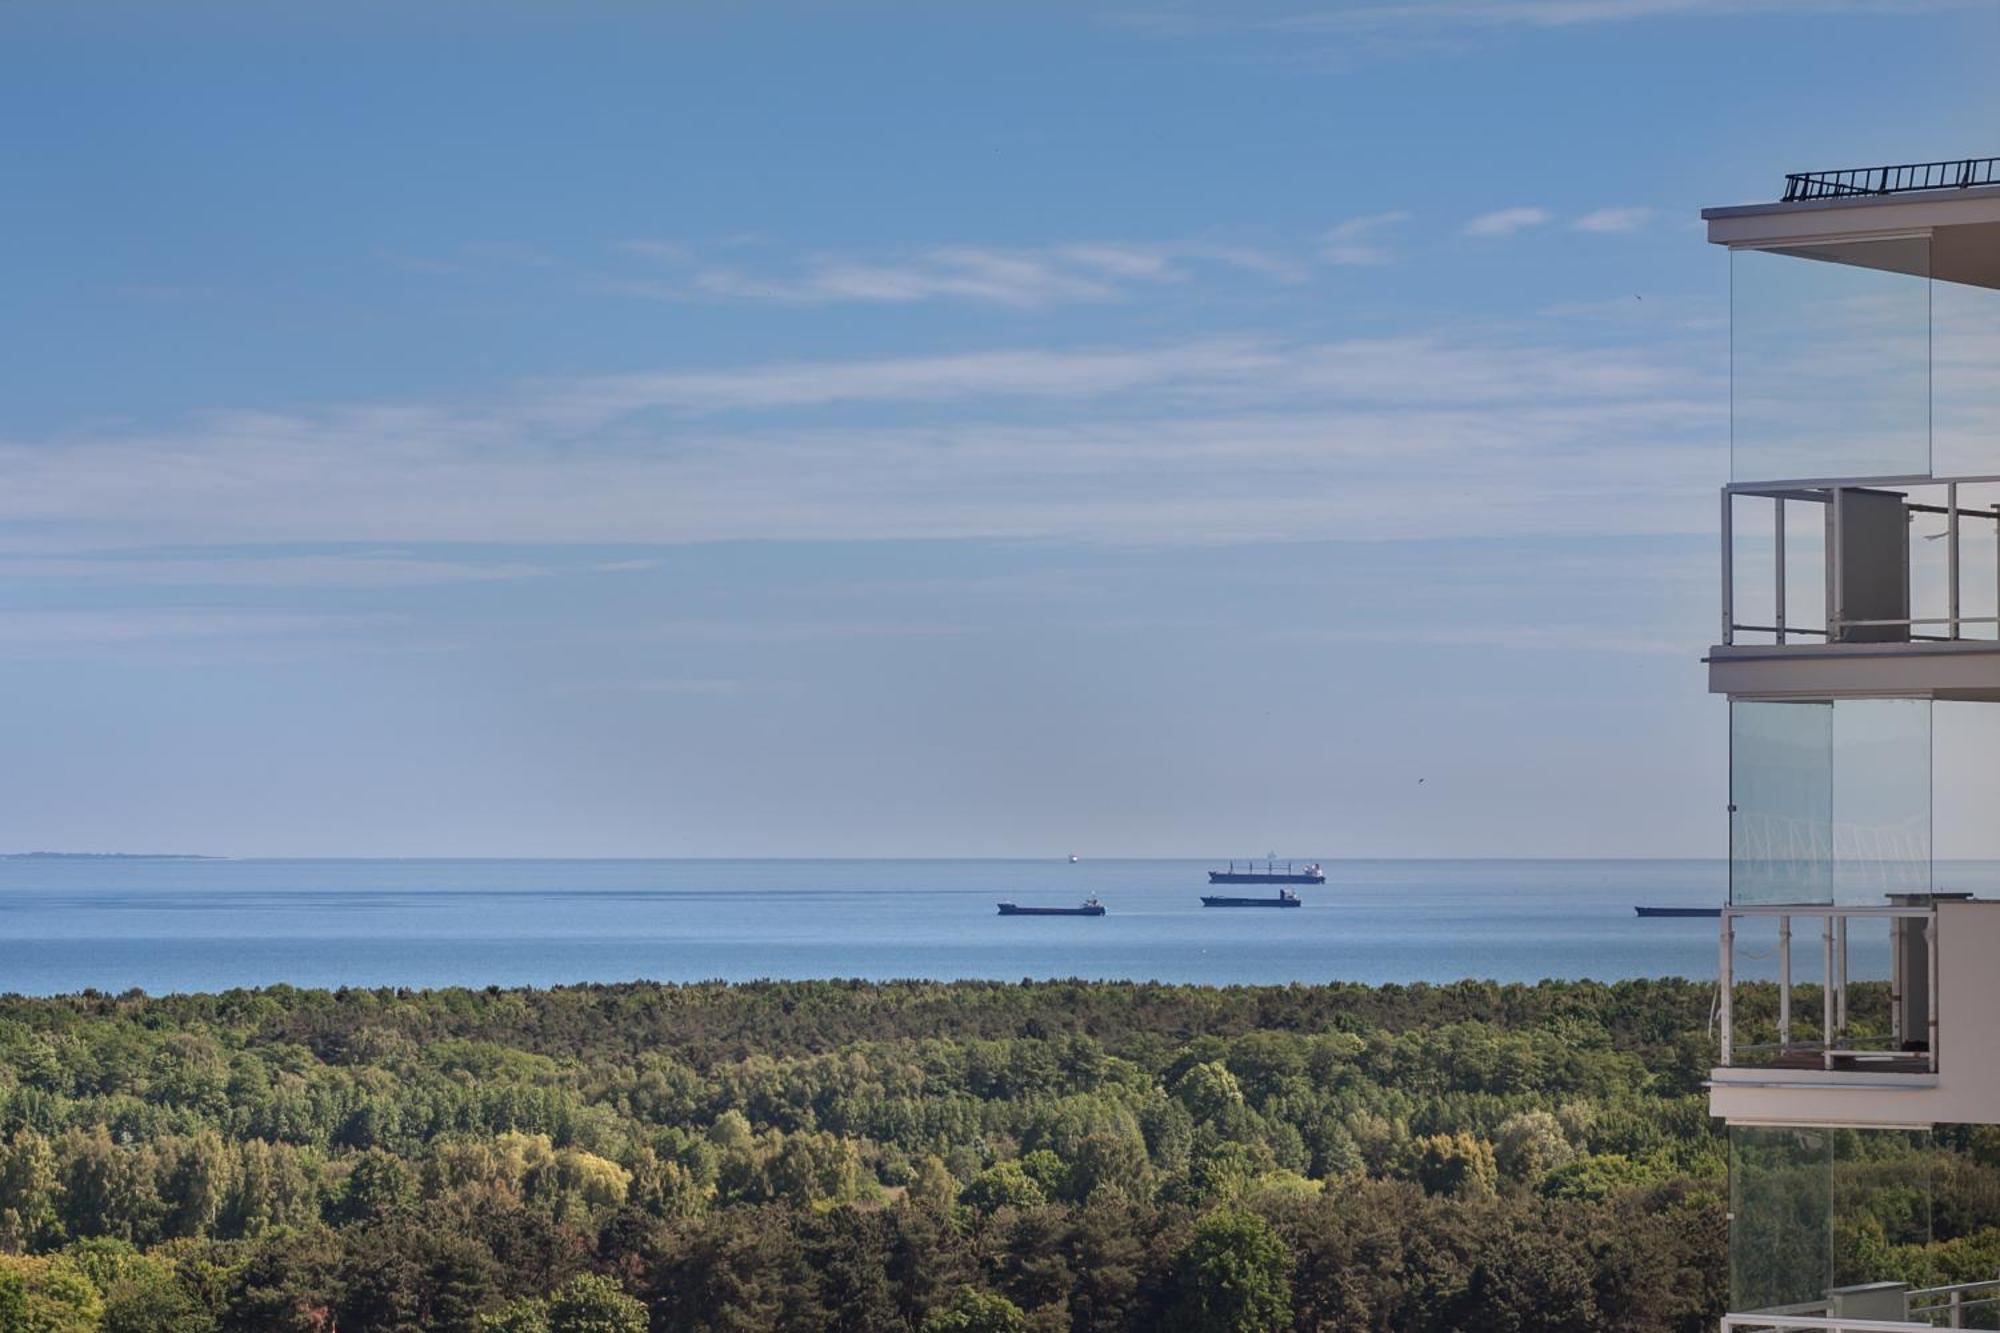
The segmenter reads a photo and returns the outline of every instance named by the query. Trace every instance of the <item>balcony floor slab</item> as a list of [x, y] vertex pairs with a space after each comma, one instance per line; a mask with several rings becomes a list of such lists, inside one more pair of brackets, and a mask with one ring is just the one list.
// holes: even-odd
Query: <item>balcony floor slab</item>
[[1899, 696], [2000, 703], [2000, 640], [1964, 640], [1954, 642], [1752, 645], [1715, 645], [1704, 659], [1709, 668], [1709, 692], [1740, 699], [1826, 698]]

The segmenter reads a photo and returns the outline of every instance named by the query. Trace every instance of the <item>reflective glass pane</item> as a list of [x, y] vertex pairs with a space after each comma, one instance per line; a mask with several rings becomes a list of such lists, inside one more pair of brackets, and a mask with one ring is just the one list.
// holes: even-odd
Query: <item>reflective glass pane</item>
[[1731, 903], [1738, 905], [1831, 902], [1833, 894], [1833, 704], [1826, 702], [1735, 701], [1731, 705]]
[[1892, 1278], [1891, 1269], [1906, 1267], [1893, 1262], [1890, 1252], [1901, 1247], [1925, 1247], [1932, 1241], [1932, 1135], [1926, 1131], [1878, 1130], [1840, 1130], [1831, 1132], [1831, 1264], [1833, 1285], [1843, 1287], [1879, 1282]]
[[[1941, 281], [1933, 283], [1933, 455], [1936, 476], [2000, 475], [2000, 292], [1989, 286]], [[1991, 276], [1990, 260], [1979, 267]], [[1952, 243], [1959, 246], [1967, 242], [1955, 236]]]
[[1833, 704], [1832, 743], [1833, 901], [1851, 904], [1881, 904], [1888, 893], [1928, 893], [1931, 889], [1931, 702], [1923, 699], [1846, 699]]
[[1832, 1227], [1832, 1135], [1826, 1130], [1731, 1125], [1730, 1130], [1730, 1309], [1747, 1311], [1820, 1300], [1833, 1284]]
[[1785, 250], [1732, 251], [1732, 476], [1735, 481], [1928, 475], [1931, 461], [1929, 241], [1921, 237]]
[[1933, 1141], [1928, 1131], [1730, 1126], [1730, 1309], [1744, 1311], [1832, 1302], [1828, 1312], [1878, 1318], [1904, 1318], [1904, 1293], [1893, 1291], [1843, 1295], [1843, 1289], [1895, 1281], [1916, 1266], [1911, 1262], [1933, 1239]]
[[1889, 894], [1930, 892], [1932, 885], [1932, 703], [1918, 699], [1846, 699], [1837, 701], [1736, 701], [1731, 704], [1731, 902], [1736, 905], [1836, 903], [1879, 906]]

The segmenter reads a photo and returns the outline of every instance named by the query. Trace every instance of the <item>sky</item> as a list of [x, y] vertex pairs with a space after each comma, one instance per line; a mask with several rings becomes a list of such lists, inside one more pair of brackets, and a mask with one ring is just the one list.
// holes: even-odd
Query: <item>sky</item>
[[46, 5], [15, 0], [0, 19], [0, 692], [0, 848], [320, 856], [1712, 856], [1724, 853], [1726, 717], [1699, 664], [1716, 622], [1715, 488], [1728, 478], [1727, 258], [1702, 242], [1700, 207], [1777, 198], [1784, 172], [1997, 153], [1993, 0], [1366, 0], [1329, 4]]

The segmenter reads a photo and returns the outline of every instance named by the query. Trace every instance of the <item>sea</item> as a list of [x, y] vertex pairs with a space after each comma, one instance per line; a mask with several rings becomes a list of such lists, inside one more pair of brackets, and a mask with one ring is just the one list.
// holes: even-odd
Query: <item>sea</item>
[[[1326, 860], [1324, 885], [1299, 887], [1300, 909], [1204, 909], [1211, 862], [1170, 860], [667, 860], [187, 859], [29, 857], [0, 859], [0, 993], [213, 991], [285, 982], [297, 986], [539, 986], [591, 982], [841, 978], [1116, 979], [1223, 985], [1342, 981], [1369, 983], [1715, 975], [1717, 923], [1712, 919], [1637, 918], [1634, 905], [1716, 906], [1725, 898], [1726, 864], [1707, 860]], [[999, 917], [997, 902], [1071, 906], [1094, 894], [1108, 907], [1105, 917]], [[1219, 892], [1264, 895], [1265, 887], [1233, 887]]]

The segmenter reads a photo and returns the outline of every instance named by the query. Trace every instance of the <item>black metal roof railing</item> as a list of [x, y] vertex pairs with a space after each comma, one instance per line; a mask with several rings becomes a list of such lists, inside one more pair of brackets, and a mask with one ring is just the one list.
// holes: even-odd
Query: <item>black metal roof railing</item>
[[1786, 176], [1785, 202], [1838, 197], [1879, 195], [2000, 184], [2000, 158], [1990, 157], [1927, 163], [1790, 174]]

